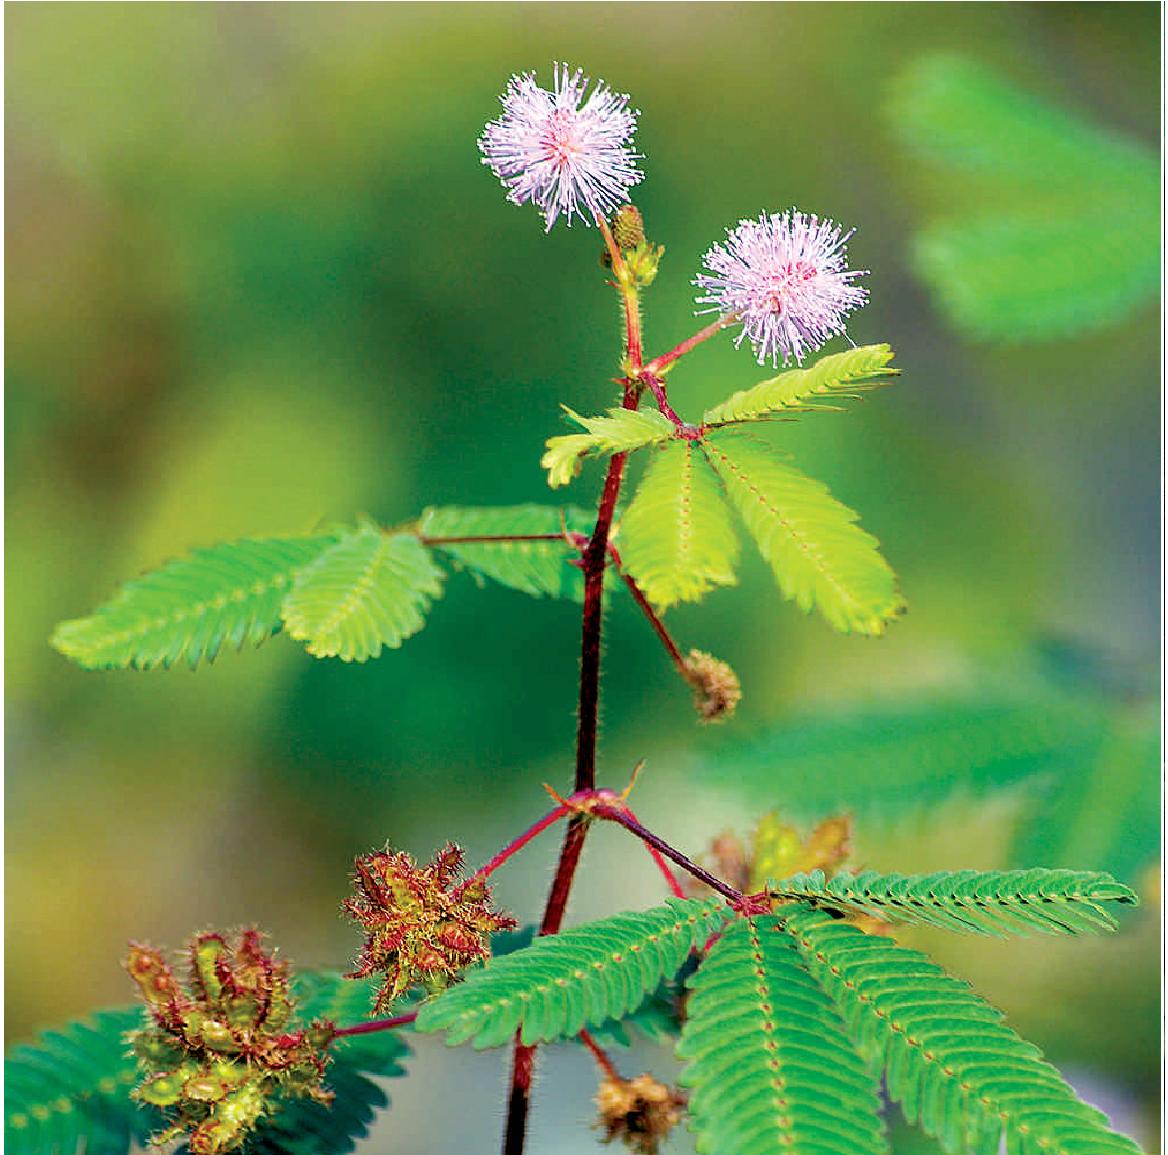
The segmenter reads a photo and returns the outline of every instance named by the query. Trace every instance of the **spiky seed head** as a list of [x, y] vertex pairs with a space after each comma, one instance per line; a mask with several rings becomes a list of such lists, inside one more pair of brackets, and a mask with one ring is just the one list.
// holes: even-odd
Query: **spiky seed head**
[[685, 660], [686, 677], [694, 691], [694, 706], [702, 722], [723, 721], [732, 716], [742, 696], [739, 680], [731, 667], [725, 662], [703, 651], [692, 649]]
[[681, 1092], [662, 1083], [646, 1073], [629, 1080], [618, 1078], [605, 1078], [600, 1084], [595, 1099], [599, 1114], [596, 1126], [605, 1131], [604, 1142], [609, 1143], [619, 1139], [627, 1148], [643, 1155], [657, 1155], [661, 1143], [681, 1119], [686, 1100]]

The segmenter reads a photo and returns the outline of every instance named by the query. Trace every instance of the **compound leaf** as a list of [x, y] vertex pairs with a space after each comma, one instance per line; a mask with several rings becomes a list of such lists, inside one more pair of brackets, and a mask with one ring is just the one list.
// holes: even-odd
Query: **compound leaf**
[[568, 484], [578, 472], [581, 457], [592, 454], [613, 454], [635, 450], [674, 437], [675, 426], [660, 413], [654, 410], [609, 409], [606, 416], [582, 417], [564, 405], [564, 410], [572, 420], [586, 429], [586, 433], [551, 437], [546, 443], [547, 448], [540, 465], [548, 471], [548, 482], [552, 489]]
[[130, 582], [90, 617], [60, 623], [51, 644], [67, 657], [86, 669], [169, 667], [184, 658], [193, 669], [202, 660], [213, 661], [224, 645], [239, 649], [246, 643], [258, 644], [281, 628], [280, 606], [299, 572], [335, 544], [336, 536], [234, 541], [199, 550]]
[[846, 397], [888, 382], [883, 380], [900, 372], [887, 366], [894, 354], [887, 344], [859, 347], [823, 357], [811, 366], [786, 371], [749, 389], [736, 392], [723, 402], [704, 412], [703, 423], [707, 426], [755, 420], [777, 412], [806, 409], [808, 402], [817, 397]]
[[644, 912], [620, 914], [535, 940], [528, 948], [492, 960], [431, 1002], [423, 1005], [415, 1025], [420, 1032], [445, 1031], [449, 1046], [471, 1039], [476, 1049], [507, 1044], [518, 1029], [526, 1045], [577, 1035], [581, 1029], [627, 1016], [654, 992], [663, 978], [674, 976], [692, 949], [702, 944], [724, 921], [728, 911], [722, 900], [673, 900]]
[[384, 533], [372, 524], [365, 524], [344, 536], [299, 573], [281, 611], [289, 636], [307, 643], [308, 652], [318, 657], [339, 657], [344, 661], [362, 661], [379, 656], [383, 647], [398, 648], [402, 641], [422, 629], [431, 599], [441, 595], [443, 575], [417, 537], [406, 533]]
[[[539, 541], [461, 542], [428, 542], [479, 578], [486, 578], [535, 597], [546, 596], [583, 601], [583, 576], [580, 568], [570, 563], [579, 558], [579, 550], [562, 536], [554, 540]], [[592, 528], [588, 514], [575, 507], [522, 505], [505, 507], [443, 507], [424, 510], [418, 530], [425, 539], [520, 535], [561, 534], [575, 532], [589, 534]]]
[[621, 549], [623, 565], [655, 607], [663, 610], [679, 601], [697, 601], [715, 586], [736, 584], [735, 567], [740, 547], [718, 479], [692, 441], [675, 441], [654, 452], [634, 498], [621, 520]]
[[1032, 931], [1066, 934], [1115, 930], [1116, 922], [1103, 903], [1135, 904], [1136, 894], [1104, 872], [1038, 869], [984, 872], [972, 870], [908, 876], [867, 871], [858, 875], [842, 872], [827, 880], [822, 869], [796, 875], [781, 881], [767, 883], [767, 890], [781, 900], [807, 900], [872, 915], [884, 921], [928, 924], [951, 930], [999, 935]]
[[14, 1047], [5, 1059], [5, 1150], [11, 1155], [70, 1155], [83, 1150], [88, 1155], [125, 1155], [132, 1143], [143, 1145], [158, 1119], [131, 1100], [128, 1093], [138, 1080], [136, 1061], [129, 1056], [124, 1039], [126, 1032], [142, 1025], [142, 1011], [138, 1006], [96, 1013], [88, 1019], [42, 1034], [35, 1043]]
[[868, 935], [822, 911], [797, 906], [783, 917], [810, 971], [839, 1006], [863, 1054], [884, 1073], [889, 1096], [901, 1105], [907, 1119], [938, 1139], [946, 1152], [995, 1155], [1004, 1136], [1007, 1155], [1029, 1155], [1041, 1151], [1078, 1155], [1139, 1155], [1135, 1142], [1112, 1131], [1104, 1114], [1082, 1102], [1038, 1050], [1005, 1025], [1002, 1014], [919, 952], [899, 946], [888, 938]]
[[796, 1151], [806, 1155], [862, 1155], [886, 1151], [876, 1081], [852, 1045], [838, 1011], [810, 974], [792, 940], [775, 917], [767, 916], [737, 921], [720, 936], [690, 980], [686, 1020], [676, 1052], [688, 1062], [682, 1073], [682, 1084], [691, 1088], [688, 1121], [698, 1137], [697, 1152], [724, 1155], [767, 1155], [779, 1151]]
[[905, 608], [894, 574], [878, 550], [878, 542], [856, 524], [857, 515], [832, 497], [825, 486], [775, 458], [770, 449], [732, 434], [720, 434], [702, 443], [705, 453], [725, 485], [728, 494], [775, 576], [782, 594], [807, 612], [814, 608], [838, 631], [877, 635]]

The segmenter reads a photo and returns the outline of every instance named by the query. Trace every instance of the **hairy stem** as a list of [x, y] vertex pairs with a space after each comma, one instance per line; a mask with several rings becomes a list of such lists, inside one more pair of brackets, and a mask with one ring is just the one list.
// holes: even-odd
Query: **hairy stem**
[[616, 1081], [620, 1080], [620, 1075], [606, 1053], [587, 1030], [581, 1030], [578, 1037], [591, 1053], [601, 1070], [609, 1079]]
[[620, 555], [616, 547], [610, 544], [609, 551], [620, 575], [634, 600], [645, 616], [680, 674], [688, 680], [688, 670], [685, 660], [661, 618], [657, 614], [632, 576], [623, 570]]
[[[608, 555], [608, 538], [620, 491], [627, 454], [615, 454], [609, 462], [593, 532], [581, 555], [585, 581], [581, 639], [581, 662], [574, 790], [594, 790], [600, 671], [604, 576]], [[638, 407], [640, 392], [637, 382], [643, 359], [638, 290], [628, 276], [623, 259], [605, 219], [597, 213], [596, 221], [610, 253], [625, 312], [625, 360], [629, 376], [624, 380], [623, 407], [632, 410]], [[524, 1045], [517, 1034], [515, 1039], [502, 1155], [523, 1155], [536, 1048]], [[577, 813], [569, 823], [541, 922], [540, 934], [554, 934], [560, 929], [588, 827], [587, 817]]]
[[571, 812], [572, 808], [566, 804], [562, 804], [546, 815], [509, 843], [471, 876], [471, 880], [486, 877], [491, 874], [528, 843], [549, 827]]

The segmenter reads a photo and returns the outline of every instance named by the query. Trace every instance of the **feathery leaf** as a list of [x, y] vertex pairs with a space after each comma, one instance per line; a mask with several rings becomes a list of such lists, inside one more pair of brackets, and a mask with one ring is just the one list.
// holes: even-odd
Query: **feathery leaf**
[[142, 1008], [132, 1007], [96, 1013], [90, 1018], [41, 1035], [35, 1043], [14, 1047], [5, 1059], [5, 1150], [11, 1155], [71, 1155], [83, 1149], [87, 1155], [125, 1155], [132, 1142], [144, 1145], [158, 1118], [129, 1099], [129, 1092], [138, 1080], [136, 1060], [129, 1056], [124, 1035], [142, 1024]]
[[386, 534], [367, 522], [340, 539], [299, 574], [281, 610], [290, 637], [307, 642], [310, 655], [362, 662], [380, 655], [383, 646], [397, 649], [403, 641], [421, 629], [432, 598], [441, 596], [443, 575], [416, 537], [405, 533]]
[[769, 448], [728, 432], [701, 443], [765, 560], [770, 564], [783, 595], [808, 613], [813, 607], [837, 630], [877, 635], [905, 608], [893, 571], [881, 555], [876, 540], [856, 524], [857, 515], [832, 497], [825, 486], [777, 459]]
[[900, 1103], [907, 1119], [939, 1139], [946, 1152], [994, 1155], [1004, 1134], [1008, 1155], [1139, 1155], [1135, 1142], [1110, 1130], [1105, 1115], [1080, 1101], [1038, 1049], [1004, 1025], [1001, 1013], [972, 993], [966, 983], [950, 976], [921, 953], [900, 946], [883, 936], [870, 936], [822, 911], [796, 906], [782, 916], [812, 974], [841, 1008], [862, 1053], [885, 1074], [889, 1097]]
[[237, 541], [202, 549], [129, 582], [89, 617], [59, 623], [51, 641], [55, 648], [82, 667], [92, 669], [168, 667], [185, 658], [193, 669], [202, 660], [213, 661], [224, 645], [240, 649], [246, 642], [257, 645], [281, 627], [280, 606], [298, 573], [337, 541], [330, 536]]
[[556, 436], [546, 442], [547, 448], [540, 465], [548, 471], [548, 482], [552, 489], [568, 484], [578, 472], [581, 457], [590, 454], [613, 454], [630, 451], [672, 438], [675, 431], [673, 424], [656, 410], [629, 410], [617, 407], [608, 410], [607, 416], [583, 417], [564, 405], [564, 410], [572, 420], [586, 429], [587, 433]]
[[431, 1002], [424, 1005], [415, 1024], [418, 1031], [446, 1030], [449, 1046], [472, 1039], [476, 1049], [506, 1044], [520, 1027], [524, 1044], [549, 1041], [577, 1034], [581, 1029], [628, 1016], [655, 990], [662, 979], [673, 976], [694, 947], [704, 942], [725, 920], [728, 911], [723, 900], [673, 900], [644, 912], [622, 914], [582, 925], [556, 935], [537, 938], [530, 947], [491, 961]]
[[689, 982], [687, 1017], [676, 1052], [689, 1062], [682, 1072], [682, 1085], [690, 1087], [689, 1122], [698, 1137], [697, 1151], [724, 1155], [768, 1155], [783, 1150], [808, 1155], [862, 1155], [886, 1151], [876, 1081], [852, 1046], [839, 1012], [811, 976], [792, 940], [775, 917], [738, 920], [717, 940]]
[[707, 410], [703, 417], [703, 424], [708, 426], [759, 419], [775, 412], [807, 409], [810, 399], [824, 395], [846, 397], [887, 383], [886, 379], [900, 372], [888, 366], [894, 354], [886, 343], [859, 347], [823, 357], [808, 367], [788, 370], [749, 389], [738, 391], [721, 403]]
[[1115, 919], [1102, 903], [1135, 904], [1136, 894], [1106, 873], [1036, 868], [1029, 870], [983, 872], [972, 870], [908, 876], [867, 871], [858, 875], [842, 872], [827, 880], [822, 869], [767, 883], [767, 890], [777, 898], [788, 900], [812, 900], [874, 916], [885, 921], [928, 924], [951, 930], [999, 935], [1036, 931], [1058, 934], [1071, 934], [1115, 930]]
[[621, 520], [622, 564], [654, 605], [663, 610], [680, 601], [697, 601], [716, 585], [734, 585], [739, 543], [718, 480], [692, 441], [675, 441], [655, 450], [633, 500]]
[[[478, 578], [487, 578], [535, 597], [544, 596], [583, 601], [583, 573], [572, 561], [579, 559], [579, 550], [562, 539], [543, 541], [525, 541], [434, 543], [433, 548], [439, 549]], [[445, 507], [425, 509], [418, 530], [425, 539], [574, 533], [590, 534], [592, 527], [588, 513], [573, 506], [522, 505], [506, 507]]]

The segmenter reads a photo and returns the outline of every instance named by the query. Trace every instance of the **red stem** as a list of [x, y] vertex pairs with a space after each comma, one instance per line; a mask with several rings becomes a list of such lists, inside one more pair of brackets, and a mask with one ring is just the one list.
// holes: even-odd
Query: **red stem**
[[418, 1010], [390, 1018], [366, 1021], [347, 1028], [335, 1029], [331, 1038], [359, 1035], [397, 1028], [414, 1022], [418, 1015]]
[[698, 345], [714, 336], [724, 328], [734, 323], [736, 319], [735, 314], [728, 314], [707, 326], [666, 353], [651, 360], [644, 368], [645, 372], [656, 375], [666, 371], [671, 365]]
[[561, 804], [538, 821], [502, 849], [488, 862], [475, 871], [468, 881], [490, 875], [529, 842], [566, 815], [573, 812], [573, 808], [565, 804]]
[[637, 605], [641, 609], [681, 675], [688, 680], [688, 670], [685, 660], [664, 624], [651, 605], [632, 576], [623, 570], [620, 556], [616, 547], [610, 543], [609, 551], [621, 577]]
[[608, 1078], [614, 1081], [620, 1081], [620, 1075], [607, 1055], [587, 1030], [580, 1030], [578, 1037], [592, 1054], [598, 1065]]

